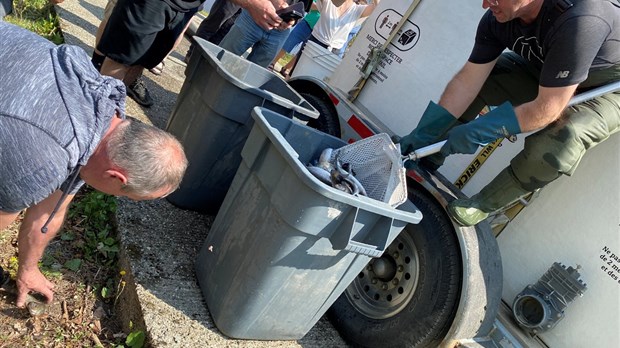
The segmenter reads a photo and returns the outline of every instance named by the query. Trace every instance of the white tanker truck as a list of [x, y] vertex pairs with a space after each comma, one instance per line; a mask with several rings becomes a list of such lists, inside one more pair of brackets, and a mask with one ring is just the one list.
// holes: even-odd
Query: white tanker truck
[[[504, 212], [473, 228], [461, 227], [449, 219], [443, 207], [455, 197], [475, 194], [501, 170], [522, 149], [524, 134], [510, 141], [501, 139], [481, 149], [476, 155], [451, 155], [437, 173], [429, 173], [418, 167], [408, 171], [409, 197], [425, 216], [419, 225], [409, 225], [380, 258], [374, 258], [329, 310], [329, 318], [343, 337], [356, 345], [370, 347], [615, 347], [620, 345], [620, 158], [620, 137], [615, 135], [587, 153], [573, 177], [563, 177]], [[429, 100], [437, 101], [444, 87], [466, 60], [472, 47], [477, 24], [483, 12], [480, 2], [459, 1], [383, 0], [367, 20], [343, 59], [326, 78], [294, 73], [288, 83], [322, 113], [311, 125], [350, 142], [381, 132], [403, 137], [415, 127]], [[315, 55], [304, 64], [321, 64], [321, 55]], [[592, 93], [618, 88], [617, 83]], [[309, 71], [309, 67], [297, 66], [296, 71]]]

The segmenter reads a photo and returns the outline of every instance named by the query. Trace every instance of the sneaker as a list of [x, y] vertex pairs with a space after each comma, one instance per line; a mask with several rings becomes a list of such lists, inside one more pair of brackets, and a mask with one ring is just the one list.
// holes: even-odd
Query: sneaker
[[127, 95], [139, 104], [146, 107], [150, 107], [153, 103], [153, 99], [152, 99], [148, 90], [142, 78], [138, 78], [134, 83], [127, 87]]
[[163, 72], [165, 66], [165, 62], [163, 61], [157, 65], [149, 70], [149, 71], [155, 75], [160, 76]]
[[463, 226], [474, 226], [488, 217], [489, 213], [482, 211], [482, 210], [472, 206], [473, 205], [470, 199], [458, 199], [448, 203], [447, 210], [450, 216], [458, 223]]

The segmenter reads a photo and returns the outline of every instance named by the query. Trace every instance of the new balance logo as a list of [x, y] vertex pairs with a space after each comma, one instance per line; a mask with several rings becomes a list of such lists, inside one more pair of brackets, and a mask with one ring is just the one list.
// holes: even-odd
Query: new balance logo
[[570, 73], [570, 71], [559, 71], [557, 75], [556, 74], [556, 78], [559, 78], [563, 79], [568, 77]]

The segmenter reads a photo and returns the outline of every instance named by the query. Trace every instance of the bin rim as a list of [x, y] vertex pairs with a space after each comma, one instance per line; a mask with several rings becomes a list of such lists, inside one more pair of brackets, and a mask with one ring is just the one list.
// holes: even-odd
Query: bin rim
[[273, 144], [280, 154], [288, 160], [296, 176], [310, 188], [316, 192], [328, 198], [363, 210], [406, 222], [416, 224], [422, 219], [422, 213], [409, 201], [410, 204], [402, 204], [401, 207], [410, 206], [415, 207], [415, 212], [410, 212], [393, 207], [386, 203], [364, 196], [354, 196], [336, 189], [328, 186], [320, 181], [309, 172], [305, 165], [300, 162], [298, 153], [292, 147], [280, 132], [276, 128], [271, 126], [263, 114], [272, 114], [286, 119], [292, 122], [294, 121], [276, 112], [257, 106], [252, 109], [251, 115], [255, 121], [254, 126], [260, 127]]
[[[300, 100], [306, 103], [309, 107], [304, 107], [300, 105], [293, 103], [289, 100], [274, 93], [248, 84], [233, 75], [221, 66], [219, 58], [209, 49], [209, 46], [218, 49], [222, 52], [243, 59], [245, 59], [239, 56], [199, 37], [194, 37], [197, 44], [202, 48], [201, 52], [205, 54], [209, 64], [215, 68], [218, 73], [234, 85], [242, 89], [265, 98], [278, 105], [292, 110], [296, 112], [314, 119], [317, 119], [320, 115], [319, 111], [307, 101], [281, 77], [275, 74], [271, 73], [274, 77], [279, 78]], [[252, 64], [261, 69], [268, 70], [254, 63], [247, 61], [248, 64]]]

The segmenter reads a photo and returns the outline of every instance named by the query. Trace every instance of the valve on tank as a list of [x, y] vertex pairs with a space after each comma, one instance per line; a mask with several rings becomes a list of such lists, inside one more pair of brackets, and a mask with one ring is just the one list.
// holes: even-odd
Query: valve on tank
[[526, 330], [534, 334], [550, 330], [564, 317], [564, 309], [578, 296], [582, 296], [587, 289], [586, 284], [580, 279], [580, 275], [576, 268], [570, 267], [567, 268], [556, 261], [549, 270], [534, 284], [530, 284], [521, 292], [516, 297], [513, 303], [512, 308], [513, 314], [519, 325]]

